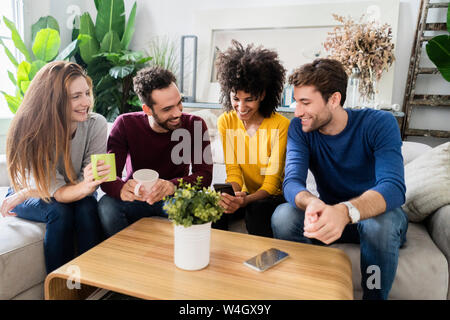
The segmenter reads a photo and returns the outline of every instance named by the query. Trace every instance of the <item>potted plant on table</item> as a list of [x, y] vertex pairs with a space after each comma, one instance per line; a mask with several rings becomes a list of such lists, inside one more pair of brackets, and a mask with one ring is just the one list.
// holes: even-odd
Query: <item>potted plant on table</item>
[[174, 261], [176, 266], [182, 269], [189, 270], [199, 270], [209, 265], [211, 223], [218, 221], [223, 213], [223, 208], [219, 205], [220, 197], [220, 193], [215, 191], [211, 188], [206, 188], [201, 186], [202, 177], [198, 177], [196, 183], [192, 185], [180, 179], [180, 183], [173, 196], [165, 199], [164, 209], [168, 213], [169, 219], [173, 221], [174, 225]]

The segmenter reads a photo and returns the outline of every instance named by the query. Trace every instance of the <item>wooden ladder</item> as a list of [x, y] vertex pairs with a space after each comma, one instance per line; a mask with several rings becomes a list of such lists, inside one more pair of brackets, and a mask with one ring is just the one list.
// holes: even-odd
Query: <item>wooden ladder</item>
[[435, 36], [424, 36], [425, 31], [446, 31], [446, 23], [427, 23], [428, 11], [429, 8], [448, 8], [449, 2], [435, 3], [429, 3], [429, 0], [421, 0], [414, 44], [411, 55], [404, 100], [403, 105], [403, 109], [406, 119], [402, 127], [402, 137], [403, 141], [407, 136], [422, 136], [442, 138], [450, 138], [450, 131], [439, 130], [417, 129], [410, 128], [410, 121], [413, 107], [429, 107], [429, 106], [446, 108], [450, 108], [450, 94], [437, 95], [419, 94], [415, 93], [416, 82], [418, 74], [439, 74], [438, 68], [425, 68], [419, 67], [423, 43], [428, 41]]

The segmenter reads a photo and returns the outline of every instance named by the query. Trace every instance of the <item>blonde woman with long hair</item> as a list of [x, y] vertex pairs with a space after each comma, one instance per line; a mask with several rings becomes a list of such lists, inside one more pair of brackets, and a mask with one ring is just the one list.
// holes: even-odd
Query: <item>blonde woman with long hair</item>
[[[107, 122], [103, 116], [90, 112], [93, 104], [92, 89], [92, 81], [80, 66], [70, 62], [58, 61], [49, 63], [38, 72], [30, 84], [23, 101], [9, 128], [6, 148], [8, 172], [12, 187], [3, 202], [0, 213], [4, 216], [17, 216], [24, 219], [46, 223], [46, 232], [44, 240], [44, 249], [47, 273], [49, 273], [74, 258], [74, 236], [77, 242], [78, 254], [85, 252], [100, 242], [103, 237], [97, 211], [96, 188], [108, 178], [94, 180], [89, 155], [106, 152]], [[97, 166], [99, 175], [103, 176], [109, 172], [109, 167], [100, 161]]]

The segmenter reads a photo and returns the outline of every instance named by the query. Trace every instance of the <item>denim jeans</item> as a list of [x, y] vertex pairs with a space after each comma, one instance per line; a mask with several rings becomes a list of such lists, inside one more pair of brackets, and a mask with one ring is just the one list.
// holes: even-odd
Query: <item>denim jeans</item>
[[159, 216], [168, 217], [167, 213], [163, 209], [164, 201], [157, 202], [152, 205], [142, 201], [134, 201], [132, 202], [119, 200], [106, 195], [104, 195], [100, 200], [98, 206], [99, 216], [103, 230], [108, 238], [111, 236], [135, 222], [144, 217]]
[[[357, 224], [350, 224], [346, 226], [342, 234], [341, 238], [333, 243], [360, 243], [361, 257], [360, 261], [362, 278], [361, 283], [363, 290], [363, 299], [387, 299], [395, 277], [398, 263], [399, 249], [405, 243], [408, 224], [408, 218], [401, 208], [397, 208], [372, 218], [359, 221]], [[275, 238], [310, 244], [325, 245], [317, 239], [311, 239], [303, 236], [304, 228], [304, 211], [294, 207], [288, 203], [284, 203], [277, 207], [271, 219], [273, 233]], [[374, 275], [373, 266], [379, 267], [380, 286], [373, 285], [371, 276]]]
[[271, 217], [275, 209], [282, 203], [286, 202], [283, 195], [279, 195], [277, 196], [270, 196], [264, 199], [258, 200], [250, 203], [245, 207], [240, 208], [232, 214], [223, 214], [219, 221], [213, 223], [212, 227], [223, 230], [228, 230], [228, 226], [231, 219], [240, 219], [244, 217], [247, 230], [249, 234], [254, 235], [272, 238], [273, 234], [271, 227]]
[[[47, 273], [49, 273], [71, 260], [75, 257], [75, 252], [74, 239], [76, 239], [77, 250], [77, 254], [81, 254], [93, 247], [103, 240], [103, 235], [98, 216], [96, 194], [71, 203], [62, 203], [58, 202], [52, 197], [49, 204], [38, 198], [29, 198], [12, 210], [21, 218], [42, 223], [46, 223], [46, 230], [44, 238], [44, 253]], [[13, 194], [13, 190], [10, 187], [6, 196]]]

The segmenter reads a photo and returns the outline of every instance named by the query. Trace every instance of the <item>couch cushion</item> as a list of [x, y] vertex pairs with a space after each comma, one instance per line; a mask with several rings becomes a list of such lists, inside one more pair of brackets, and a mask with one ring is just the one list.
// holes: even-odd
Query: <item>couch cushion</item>
[[213, 169], [212, 181], [211, 185], [218, 183], [225, 183], [226, 177], [226, 168], [225, 164], [214, 164]]
[[420, 222], [433, 212], [445, 205], [450, 204], [450, 141], [428, 151], [405, 165], [406, 202], [402, 207], [411, 221]]
[[[450, 261], [450, 204], [439, 209], [434, 213], [428, 217], [426, 221], [426, 225], [431, 236], [434, 242], [437, 246], [443, 253], [446, 257], [448, 262]], [[447, 299], [450, 300], [450, 275], [449, 277], [449, 288], [448, 292]], [[450, 273], [450, 263], [449, 264], [449, 275]]]
[[403, 141], [402, 148], [402, 154], [404, 162], [404, 166], [405, 165], [424, 153], [433, 148], [431, 146], [422, 143], [406, 141]]
[[[441, 251], [436, 247], [424, 225], [413, 223], [409, 223], [406, 244], [400, 249], [399, 258], [399, 262], [396, 275], [389, 297], [392, 300], [402, 299], [406, 300], [413, 299], [447, 299], [447, 295], [449, 276], [447, 260]], [[350, 257], [352, 264], [352, 274], [355, 299], [362, 299], [360, 260], [360, 246], [357, 244], [335, 244], [330, 246], [341, 249]]]
[[218, 163], [219, 164], [224, 164], [223, 149], [220, 137], [218, 133], [217, 124], [217, 119], [218, 119], [217, 115], [210, 110], [206, 109], [205, 110], [201, 110], [189, 112], [191, 114], [201, 117], [205, 122], [208, 128], [208, 133], [210, 137], [211, 152], [214, 164]]
[[15, 217], [8, 217], [4, 218], [0, 218], [0, 299], [9, 299], [44, 281], [46, 274], [44, 255], [43, 242], [45, 231], [45, 224], [33, 222]]
[[44, 291], [45, 293], [44, 285], [44, 281], [40, 283], [15, 296], [10, 300], [44, 300]]

